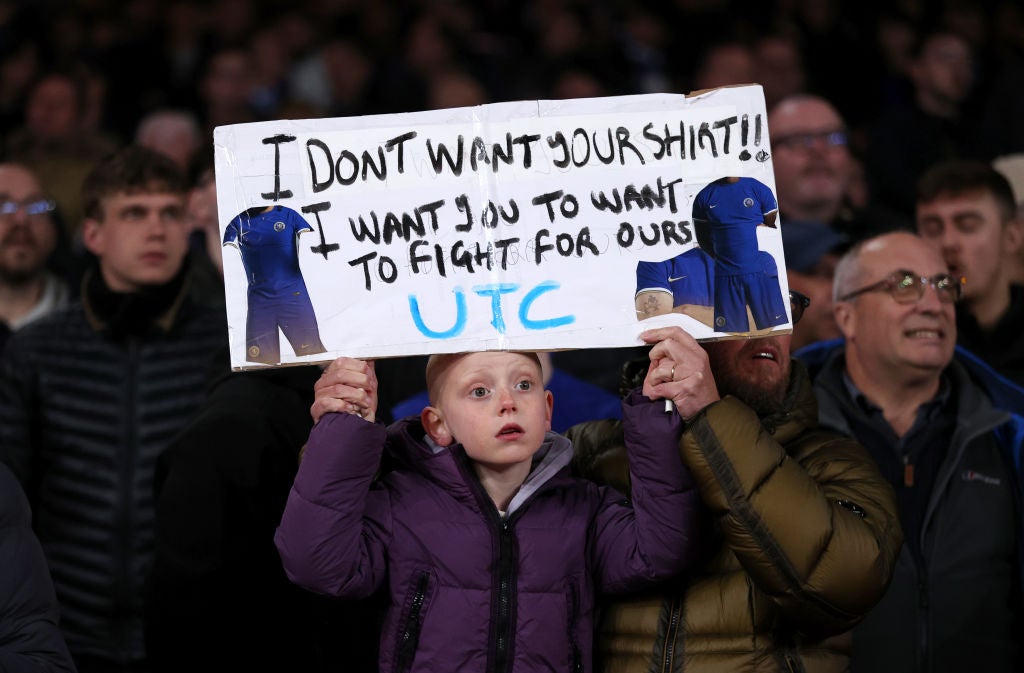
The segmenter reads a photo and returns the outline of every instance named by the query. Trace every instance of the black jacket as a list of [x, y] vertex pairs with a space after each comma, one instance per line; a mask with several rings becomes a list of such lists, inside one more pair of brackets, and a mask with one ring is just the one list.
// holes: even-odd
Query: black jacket
[[[916, 560], [910, 544], [903, 546], [890, 585], [879, 604], [855, 630], [852, 671], [870, 673], [883, 670], [934, 673], [972, 670], [1005, 673], [1022, 670], [1019, 641], [1024, 618], [1020, 580], [1019, 536], [1022, 529], [1018, 502], [1020, 489], [1014, 469], [999, 443], [1002, 433], [997, 430], [1011, 421], [1010, 413], [996, 409], [983, 388], [956, 359], [946, 369], [956, 401], [956, 419], [944, 461], [939, 467], [920, 531], [904, 531], [915, 536], [923, 557]], [[857, 421], [865, 416], [860, 405], [850, 398], [843, 380], [843, 347], [837, 347], [814, 375], [822, 424], [852, 435]], [[879, 453], [887, 449], [895, 453], [898, 449], [864, 441], [879, 463], [890, 458]]]
[[368, 673], [375, 670], [380, 606], [372, 601], [339, 601], [309, 593], [288, 581], [272, 539], [298, 466], [299, 454], [312, 426], [310, 407], [320, 367], [299, 366], [230, 373], [216, 382], [202, 411], [161, 457], [157, 469], [157, 540], [156, 553], [145, 602], [147, 648], [155, 671], [282, 671]]
[[31, 529], [31, 514], [27, 500], [17, 480], [7, 467], [0, 462], [0, 567], [4, 568], [0, 576], [0, 671], [23, 673], [74, 672], [75, 668], [58, 626], [58, 606], [42, 550]]
[[83, 299], [24, 328], [10, 337], [0, 360], [0, 460], [10, 465], [25, 487], [33, 507], [35, 530], [45, 551], [61, 608], [61, 626], [72, 655], [84, 654], [115, 661], [137, 661], [144, 658], [141, 593], [153, 550], [153, 474], [158, 456], [204, 401], [212, 354], [220, 352], [227, 336], [224, 311], [196, 305], [189, 297], [187, 276], [183, 273], [169, 285], [140, 295], [114, 295], [92, 272], [83, 283]]
[[1010, 305], [992, 329], [987, 331], [982, 329], [972, 314], [962, 308], [957, 308], [956, 315], [958, 344], [983, 360], [1000, 374], [1008, 378], [1020, 386], [1024, 386], [1024, 315], [1024, 286], [1012, 284]]

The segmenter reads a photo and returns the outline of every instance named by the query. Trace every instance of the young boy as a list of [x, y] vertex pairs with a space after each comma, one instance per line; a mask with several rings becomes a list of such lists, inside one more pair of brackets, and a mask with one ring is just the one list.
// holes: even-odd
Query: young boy
[[[372, 363], [346, 358], [335, 359], [316, 386], [315, 424], [275, 538], [288, 578], [308, 589], [343, 598], [366, 597], [387, 581], [390, 600], [380, 639], [380, 671], [591, 671], [595, 592], [627, 592], [684, 571], [696, 553], [693, 530], [698, 497], [677, 449], [683, 423], [654, 390], [675, 378], [674, 362], [652, 361], [642, 391], [634, 390], [623, 403], [625, 434], [630, 453], [633, 503], [615, 491], [569, 475], [572, 446], [566, 438], [550, 431], [553, 397], [543, 389], [541, 366], [535, 353], [481, 352], [432, 356], [425, 370], [431, 406], [386, 428], [374, 423], [377, 386]], [[378, 482], [373, 481], [385, 451], [394, 468]]]

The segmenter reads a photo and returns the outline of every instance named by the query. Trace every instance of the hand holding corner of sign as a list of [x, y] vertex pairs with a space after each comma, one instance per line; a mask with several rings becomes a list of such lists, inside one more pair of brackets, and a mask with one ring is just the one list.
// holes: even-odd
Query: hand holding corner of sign
[[642, 389], [643, 394], [652, 399], [664, 398], [673, 402], [682, 418], [688, 421], [710, 404], [720, 399], [716, 382], [711, 371], [707, 354], [694, 338], [682, 328], [674, 326], [644, 331], [640, 336], [643, 341], [654, 344], [649, 355], [651, 362]]
[[377, 385], [374, 362], [346, 357], [339, 357], [332, 361], [324, 370], [314, 386], [314, 401], [310, 410], [314, 423], [318, 422], [325, 413], [348, 413], [358, 415], [371, 423], [375, 421], [375, 415], [378, 402]]

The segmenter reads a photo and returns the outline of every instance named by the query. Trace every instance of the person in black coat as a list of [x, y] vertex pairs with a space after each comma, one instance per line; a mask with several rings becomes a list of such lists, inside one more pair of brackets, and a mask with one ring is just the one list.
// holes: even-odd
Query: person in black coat
[[0, 462], [0, 567], [4, 568], [0, 581], [0, 671], [23, 673], [72, 672], [76, 670], [58, 625], [59, 609], [43, 551], [31, 527], [31, 514], [28, 501], [18, 481], [7, 466]]
[[298, 466], [300, 453], [312, 426], [313, 385], [321, 373], [317, 365], [250, 370], [226, 374], [214, 383], [207, 405], [161, 458], [157, 468], [157, 530], [155, 558], [145, 597], [147, 649], [155, 671], [273, 670], [363, 672], [376, 670], [377, 604], [373, 601], [341, 602], [312, 594], [287, 581], [272, 539]]

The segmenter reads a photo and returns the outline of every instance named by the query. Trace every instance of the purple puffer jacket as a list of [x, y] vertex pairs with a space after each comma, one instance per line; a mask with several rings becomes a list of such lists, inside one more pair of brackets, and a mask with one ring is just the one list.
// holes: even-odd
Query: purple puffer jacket
[[[635, 391], [624, 402], [624, 419], [632, 482], [632, 506], [619, 492], [570, 476], [571, 445], [563, 436], [549, 433], [529, 475], [503, 519], [480, 484], [460, 446], [444, 448], [428, 446], [418, 419], [410, 416], [387, 428], [348, 414], [327, 414], [313, 429], [275, 538], [288, 578], [307, 589], [337, 597], [363, 598], [388, 581], [390, 600], [381, 636], [380, 672], [455, 671], [530, 673], [591, 670], [595, 591], [618, 593], [640, 589], [687, 569], [696, 557], [696, 491], [678, 453], [681, 422], [676, 412], [665, 413], [662, 401], [652, 402]], [[383, 446], [400, 466], [375, 483]]]

